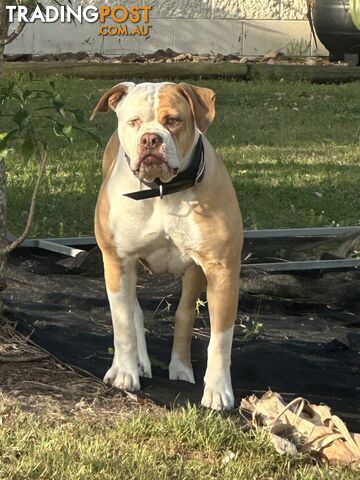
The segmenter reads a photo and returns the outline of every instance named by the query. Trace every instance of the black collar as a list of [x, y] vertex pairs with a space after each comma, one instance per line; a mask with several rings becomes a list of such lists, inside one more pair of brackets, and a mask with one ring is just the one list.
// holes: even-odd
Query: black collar
[[163, 198], [164, 196], [188, 189], [200, 183], [204, 176], [205, 172], [204, 149], [202, 137], [200, 134], [199, 140], [194, 150], [194, 152], [189, 165], [186, 169], [180, 173], [168, 183], [164, 183], [157, 177], [153, 183], [142, 181], [142, 183], [151, 188], [124, 194], [122, 195], [135, 200], [139, 200], [157, 197]]

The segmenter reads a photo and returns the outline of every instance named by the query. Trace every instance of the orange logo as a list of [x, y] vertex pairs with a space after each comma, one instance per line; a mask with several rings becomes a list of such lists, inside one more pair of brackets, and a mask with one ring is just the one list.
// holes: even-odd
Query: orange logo
[[151, 6], [138, 6], [134, 5], [129, 7], [122, 5], [118, 5], [113, 7], [107, 6], [103, 6], [99, 7], [99, 20], [102, 24], [99, 31], [99, 35], [106, 36], [110, 35], [113, 36], [117, 35], [124, 36], [148, 36], [150, 33], [150, 12], [152, 8]]

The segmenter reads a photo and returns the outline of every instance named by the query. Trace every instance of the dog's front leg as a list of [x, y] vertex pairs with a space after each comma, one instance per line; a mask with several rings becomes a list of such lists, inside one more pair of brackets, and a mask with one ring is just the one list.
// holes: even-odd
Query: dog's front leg
[[120, 389], [131, 391], [138, 391], [140, 387], [138, 365], [138, 355], [136, 329], [134, 321], [134, 316], [136, 305], [136, 274], [135, 261], [121, 262], [117, 256], [103, 252], [103, 256], [106, 286], [109, 300], [113, 324], [115, 353], [112, 366], [105, 375], [104, 382], [112, 385]]
[[232, 388], [230, 375], [231, 353], [234, 323], [236, 318], [239, 292], [239, 269], [233, 266], [224, 266], [220, 264], [211, 265], [204, 269], [208, 284], [207, 289], [207, 297], [209, 309], [211, 326], [211, 336], [208, 348], [208, 360], [206, 372], [204, 379], [205, 386], [202, 401], [203, 406], [217, 410], [231, 409], [234, 405], [234, 397]]

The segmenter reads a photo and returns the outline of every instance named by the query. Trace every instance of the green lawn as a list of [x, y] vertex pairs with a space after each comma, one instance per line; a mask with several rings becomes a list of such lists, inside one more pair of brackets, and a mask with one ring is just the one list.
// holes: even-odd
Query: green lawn
[[[339, 85], [311, 85], [306, 83], [201, 81], [196, 83], [213, 88], [217, 93], [217, 119], [207, 134], [223, 157], [230, 171], [236, 188], [246, 227], [251, 229], [268, 228], [360, 225], [360, 195], [358, 186], [360, 175], [360, 133], [359, 112], [360, 108], [359, 83]], [[85, 235], [92, 234], [93, 211], [101, 178], [101, 150], [90, 140], [80, 134], [72, 147], [62, 148], [56, 139], [50, 139], [52, 149], [47, 174], [43, 184], [36, 221], [33, 236]], [[19, 233], [25, 220], [37, 166], [33, 160], [23, 162], [17, 155], [8, 159], [9, 209], [9, 227], [14, 232]], [[71, 106], [83, 108], [88, 116], [102, 93], [116, 82], [96, 80], [64, 79], [59, 78], [56, 84]], [[112, 113], [99, 115], [94, 123], [105, 142], [116, 126], [116, 116]]]
[[149, 412], [140, 406], [135, 412], [102, 420], [91, 415], [69, 416], [55, 420], [47, 420], [40, 416], [23, 412], [13, 405], [3, 406], [0, 399], [0, 415], [4, 418], [0, 432], [0, 478], [8, 480], [97, 480], [153, 480], [157, 479], [198, 480], [357, 480], [358, 473], [347, 468], [318, 468], [309, 457], [291, 458], [287, 456], [280, 457], [275, 451], [267, 434], [263, 432], [243, 431], [240, 420], [190, 407], [169, 412], [160, 409]]

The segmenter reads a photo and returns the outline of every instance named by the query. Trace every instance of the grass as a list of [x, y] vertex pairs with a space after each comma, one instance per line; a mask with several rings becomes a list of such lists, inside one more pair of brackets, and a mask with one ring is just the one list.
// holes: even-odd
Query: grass
[[118, 479], [177, 479], [181, 480], [210, 479], [231, 480], [237, 478], [247, 480], [295, 480], [299, 479], [314, 480], [325, 479], [350, 480], [358, 478], [356, 472], [346, 468], [329, 469], [316, 467], [308, 457], [297, 458], [281, 457], [276, 453], [266, 432], [243, 431], [238, 420], [190, 407], [171, 412], [161, 410], [149, 412], [140, 408], [135, 413], [104, 422], [99, 419], [88, 420], [84, 415], [53, 420], [49, 420], [21, 411], [14, 405], [2, 405], [0, 400], [0, 412], [4, 420], [0, 432], [0, 478], [10, 480], [55, 479], [59, 480]]
[[[269, 82], [238, 82], [204, 81], [199, 83], [217, 91], [217, 119], [207, 134], [226, 162], [236, 188], [246, 227], [251, 229], [268, 228], [360, 225], [360, 198], [358, 184], [360, 173], [360, 127], [358, 122], [359, 98], [359, 82], [340, 85], [313, 85], [305, 83]], [[102, 150], [86, 137], [79, 135], [73, 147], [61, 148], [56, 138], [49, 139], [51, 149], [50, 160], [39, 203], [38, 213], [33, 232], [33, 236], [87, 235], [93, 232], [93, 213], [101, 178], [100, 166]], [[32, 159], [25, 161], [14, 154], [8, 162], [9, 208], [9, 228], [18, 234], [25, 221], [36, 170], [36, 162]], [[57, 78], [57, 86], [71, 106], [83, 108], [88, 116], [102, 92], [112, 85], [113, 81], [70, 79]], [[110, 113], [100, 115], [94, 123], [105, 142], [116, 127], [116, 117]]]

